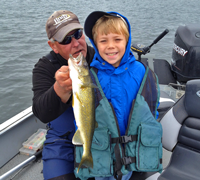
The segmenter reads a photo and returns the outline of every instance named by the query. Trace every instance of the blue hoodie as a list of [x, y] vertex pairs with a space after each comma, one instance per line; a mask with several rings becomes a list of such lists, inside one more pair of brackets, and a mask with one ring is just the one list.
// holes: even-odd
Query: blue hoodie
[[128, 25], [129, 37], [125, 52], [123, 56], [119, 66], [116, 68], [110, 64], [105, 61], [100, 55], [96, 46], [93, 40], [91, 38], [90, 40], [95, 50], [95, 54], [92, 62], [90, 66], [98, 69], [97, 75], [103, 91], [109, 102], [113, 105], [118, 122], [120, 130], [121, 135], [125, 135], [126, 130], [128, 123], [129, 114], [131, 109], [133, 100], [135, 99], [145, 73], [145, 69], [144, 65], [136, 60], [131, 50], [131, 29], [130, 24], [127, 18], [118, 13], [114, 12], [107, 12], [112, 14], [114, 13], [119, 15], [124, 18]]

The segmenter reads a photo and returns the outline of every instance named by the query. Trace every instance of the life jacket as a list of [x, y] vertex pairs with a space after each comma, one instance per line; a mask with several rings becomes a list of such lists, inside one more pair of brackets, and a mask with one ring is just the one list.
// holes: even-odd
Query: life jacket
[[95, 129], [91, 149], [93, 160], [93, 168], [87, 168], [82, 166], [77, 174], [78, 166], [82, 158], [83, 148], [82, 146], [76, 146], [75, 153], [75, 167], [74, 172], [76, 176], [83, 180], [92, 177], [108, 177], [114, 175], [116, 179], [121, 179], [122, 175], [132, 171], [144, 172], [157, 171], [162, 171], [162, 145], [161, 141], [162, 135], [162, 127], [160, 123], [156, 121], [156, 112], [160, 94], [159, 93], [159, 86], [157, 76], [147, 67], [140, 87], [136, 97], [133, 101], [131, 111], [129, 116], [128, 125], [125, 136], [120, 136], [120, 132], [118, 122], [113, 108], [111, 103], [109, 103], [103, 92], [103, 91], [97, 77], [97, 70], [93, 68], [91, 69], [93, 82], [99, 87], [94, 90], [97, 98], [96, 101], [95, 117], [99, 127]]

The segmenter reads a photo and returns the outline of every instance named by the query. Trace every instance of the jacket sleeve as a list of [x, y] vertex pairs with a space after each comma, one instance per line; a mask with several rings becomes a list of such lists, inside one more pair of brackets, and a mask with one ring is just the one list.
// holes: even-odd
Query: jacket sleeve
[[[71, 107], [71, 102], [72, 98], [69, 99], [67, 103], [63, 103], [60, 98], [56, 93], [54, 90], [53, 86], [55, 82], [55, 78], [54, 77], [57, 70], [56, 66], [47, 59], [43, 57], [38, 62], [35, 66], [32, 73], [32, 87], [33, 93], [32, 106], [32, 110], [35, 116], [41, 120], [42, 122], [47, 123], [55, 119], [65, 112], [67, 108]], [[87, 54], [86, 59], [89, 65], [91, 63], [95, 52], [93, 48], [89, 46], [87, 46]], [[63, 59], [62, 61], [61, 59], [61, 64], [67, 63], [65, 59]]]
[[54, 76], [57, 69], [53, 66], [51, 62], [44, 58], [41, 58], [35, 66], [32, 73], [32, 80], [33, 88], [32, 86], [33, 94], [32, 109], [35, 116], [41, 120], [42, 122], [47, 123], [53, 120], [61, 115], [67, 108], [71, 106], [71, 97], [69, 100], [66, 104], [62, 102], [60, 98], [55, 92], [53, 86], [55, 82], [55, 80]]

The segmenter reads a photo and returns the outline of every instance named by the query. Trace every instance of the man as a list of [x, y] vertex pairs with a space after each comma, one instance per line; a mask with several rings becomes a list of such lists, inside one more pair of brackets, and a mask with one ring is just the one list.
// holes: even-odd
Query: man
[[81, 51], [86, 58], [88, 64], [90, 64], [94, 55], [94, 49], [88, 46], [87, 46], [83, 32], [83, 28], [80, 23], [76, 15], [69, 11], [65, 10], [60, 10], [53, 13], [48, 19], [46, 25], [46, 30], [48, 38], [48, 43], [52, 50], [49, 54], [41, 58], [36, 64], [33, 70], [33, 75], [32, 79], [33, 87], [32, 89], [34, 94], [33, 99], [33, 104], [32, 109], [34, 114], [43, 122], [48, 124], [49, 129], [46, 136], [46, 140], [44, 144], [43, 153], [43, 171], [44, 179], [59, 180], [59, 179], [66, 180], [71, 180], [76, 179], [73, 172], [74, 168], [74, 147], [72, 143], [72, 138], [75, 132], [73, 111], [71, 105], [71, 100], [72, 82], [69, 76], [68, 59], [70, 53], [74, 57], [78, 56]]

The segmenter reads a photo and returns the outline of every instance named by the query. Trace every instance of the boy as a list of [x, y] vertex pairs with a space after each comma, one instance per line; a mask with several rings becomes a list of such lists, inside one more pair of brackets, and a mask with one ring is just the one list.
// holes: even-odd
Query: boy
[[[92, 63], [91, 63], [93, 78], [98, 87], [96, 95], [98, 104], [95, 111], [95, 116], [99, 126], [95, 130], [93, 139], [92, 152], [94, 166], [86, 172], [85, 168], [76, 175], [83, 179], [94, 175], [96, 180], [113, 180], [114, 178], [123, 180], [130, 179], [133, 171], [157, 171], [163, 168], [159, 158], [162, 158], [162, 150], [161, 139], [162, 129], [160, 124], [156, 120], [156, 114], [159, 97], [159, 89], [157, 80], [155, 74], [141, 63], [137, 61], [131, 51], [131, 30], [130, 25], [127, 19], [119, 13], [113, 12], [106, 13], [99, 11], [95, 11], [88, 16], [85, 22], [84, 29], [86, 34], [89, 38], [95, 50], [95, 54]], [[141, 150], [142, 145], [140, 143], [141, 137], [145, 135], [147, 142], [151, 142], [156, 138], [157, 147], [154, 150], [154, 144], [148, 144], [150, 151], [146, 147]], [[79, 163], [78, 157], [80, 149], [76, 148], [76, 161]], [[108, 148], [105, 144], [108, 139]], [[152, 130], [155, 131], [153, 135], [151, 135]], [[104, 144], [106, 148], [102, 149]], [[153, 150], [151, 149], [153, 145]]]

